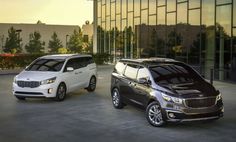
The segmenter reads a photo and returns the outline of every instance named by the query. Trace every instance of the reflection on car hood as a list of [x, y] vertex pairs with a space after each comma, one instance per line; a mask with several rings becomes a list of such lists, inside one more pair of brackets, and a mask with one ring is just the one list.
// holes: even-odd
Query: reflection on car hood
[[48, 79], [56, 76], [57, 74], [57, 72], [49, 72], [33, 71], [23, 71], [18, 75], [17, 76], [17, 80], [30, 81], [40, 81]]
[[206, 82], [190, 82], [192, 83], [175, 84], [161, 84], [159, 85], [166, 89], [170, 91], [177, 96], [181, 96], [183, 98], [189, 98], [204, 97], [215, 96], [217, 94], [215, 88], [210, 84]]

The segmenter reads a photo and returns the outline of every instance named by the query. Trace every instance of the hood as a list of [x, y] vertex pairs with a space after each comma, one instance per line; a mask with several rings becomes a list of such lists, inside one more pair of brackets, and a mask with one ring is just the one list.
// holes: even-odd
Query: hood
[[33, 71], [22, 71], [21, 73], [17, 75], [16, 79], [18, 80], [27, 81], [40, 81], [55, 77], [58, 73], [56, 72], [49, 72]]
[[184, 98], [190, 98], [203, 97], [216, 96], [217, 94], [217, 92], [213, 86], [207, 82], [202, 81], [200, 82], [195, 82], [179, 84], [160, 84], [160, 86], [168, 90], [169, 93], [170, 91], [172, 95], [173, 92], [173, 96]]

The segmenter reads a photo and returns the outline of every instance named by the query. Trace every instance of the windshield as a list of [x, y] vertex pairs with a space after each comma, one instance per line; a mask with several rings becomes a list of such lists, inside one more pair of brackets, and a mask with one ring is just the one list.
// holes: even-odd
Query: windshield
[[26, 70], [27, 71], [50, 71], [55, 72], [60, 71], [65, 61], [66, 60], [60, 59], [38, 59], [30, 65]]
[[163, 64], [151, 67], [150, 66], [150, 71], [156, 83], [163, 84], [176, 84], [189, 83], [197, 81], [201, 81], [202, 79], [192, 68], [186, 65], [179, 63], [166, 63], [168, 64]]

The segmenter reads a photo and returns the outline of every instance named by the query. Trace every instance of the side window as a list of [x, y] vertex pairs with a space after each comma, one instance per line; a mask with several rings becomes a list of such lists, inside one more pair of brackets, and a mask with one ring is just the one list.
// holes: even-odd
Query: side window
[[118, 62], [115, 67], [115, 71], [119, 74], [122, 74], [125, 68], [126, 64], [122, 62]]
[[74, 67], [72, 68], [76, 69], [76, 63], [75, 65], [76, 61], [75, 59], [69, 59], [66, 64], [64, 71], [65, 72], [68, 66], [69, 67]]
[[148, 71], [146, 68], [142, 67], [140, 67], [138, 71], [137, 80], [139, 80], [141, 78], [149, 78]]
[[82, 68], [87, 66], [87, 62], [85, 57], [81, 57], [76, 59], [76, 63], [77, 69]]
[[94, 61], [92, 57], [85, 57], [87, 64], [91, 64], [95, 62]]
[[138, 66], [136, 65], [128, 64], [125, 70], [125, 71], [124, 75], [129, 78], [135, 80], [136, 80], [136, 76], [138, 71]]

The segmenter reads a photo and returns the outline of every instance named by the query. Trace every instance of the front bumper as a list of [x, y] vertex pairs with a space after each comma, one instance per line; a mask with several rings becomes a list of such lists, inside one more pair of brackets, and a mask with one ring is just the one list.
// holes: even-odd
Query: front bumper
[[209, 120], [216, 119], [220, 119], [218, 118], [223, 117], [223, 113], [224, 109], [222, 108], [223, 109], [214, 112], [204, 113], [187, 114], [179, 111], [171, 110], [166, 110], [165, 112], [167, 120], [166, 118], [166, 120], [172, 122], [179, 122], [194, 121]]
[[33, 98], [40, 98], [44, 97], [47, 98], [51, 98], [56, 96], [57, 89], [57, 85], [56, 83], [41, 85], [40, 86], [35, 88], [23, 87], [19, 87], [17, 84], [13, 83], [13, 86], [12, 91], [15, 96], [19, 96]]
[[166, 120], [166, 121], [175, 122], [180, 122], [193, 121], [210, 120], [214, 119], [218, 119], [221, 117], [223, 117], [224, 109], [223, 105], [222, 100], [219, 100], [214, 106], [202, 108], [189, 108], [181, 106], [176, 106], [172, 105], [175, 107], [169, 107], [163, 108], [163, 114]]

